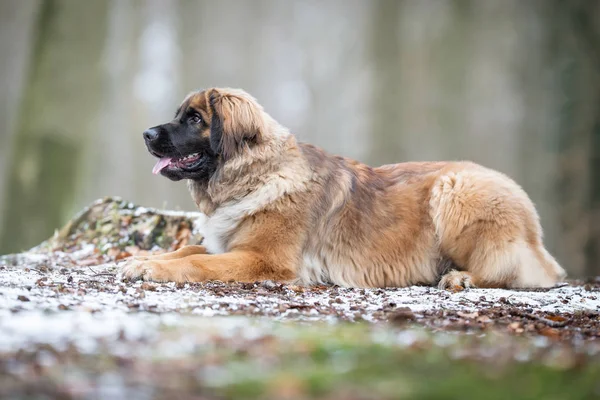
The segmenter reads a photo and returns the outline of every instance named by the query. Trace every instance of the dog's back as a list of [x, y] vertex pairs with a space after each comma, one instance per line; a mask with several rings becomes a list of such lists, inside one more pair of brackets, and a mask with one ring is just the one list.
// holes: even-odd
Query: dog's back
[[[375, 168], [321, 152], [319, 158], [334, 157], [312, 190], [320, 200], [316, 205], [322, 208], [309, 237], [304, 256], [305, 265], [299, 276], [306, 282], [328, 281], [345, 286], [405, 286], [419, 283], [432, 284], [439, 281], [441, 287], [464, 286], [507, 287], [551, 286], [564, 277], [564, 271], [543, 247], [541, 229], [535, 209], [525, 192], [513, 181], [505, 175], [470, 162], [417, 162], [393, 164]], [[440, 265], [452, 265], [459, 271], [450, 271], [440, 278]], [[317, 150], [311, 146], [309, 152], [313, 161]], [[327, 165], [327, 161], [320, 160], [319, 165]]]

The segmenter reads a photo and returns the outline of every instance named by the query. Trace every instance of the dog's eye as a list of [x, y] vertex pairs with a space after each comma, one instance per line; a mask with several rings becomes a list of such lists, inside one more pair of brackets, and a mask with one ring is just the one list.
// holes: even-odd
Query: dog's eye
[[197, 113], [195, 113], [190, 116], [189, 121], [196, 124], [200, 123], [202, 121], [202, 117]]

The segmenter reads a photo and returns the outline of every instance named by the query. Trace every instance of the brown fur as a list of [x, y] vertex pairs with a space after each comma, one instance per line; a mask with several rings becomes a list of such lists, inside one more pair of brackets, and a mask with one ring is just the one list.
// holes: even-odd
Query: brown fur
[[191, 194], [200, 210], [206, 215], [204, 247], [198, 246], [169, 255], [129, 261], [122, 269], [124, 277], [166, 281], [238, 280], [249, 281], [268, 279], [300, 282], [304, 284], [331, 283], [343, 286], [381, 287], [439, 283], [442, 288], [473, 286], [488, 287], [525, 287], [552, 286], [564, 277], [564, 271], [543, 247], [541, 226], [534, 206], [524, 191], [511, 179], [500, 173], [469, 162], [416, 162], [387, 165], [375, 168], [344, 158], [330, 155], [315, 146], [296, 142], [295, 137], [270, 117], [254, 99], [243, 91], [231, 89], [213, 89], [188, 95], [181, 107], [194, 107], [207, 122], [218, 116], [223, 130], [217, 171], [207, 182], [189, 181]]

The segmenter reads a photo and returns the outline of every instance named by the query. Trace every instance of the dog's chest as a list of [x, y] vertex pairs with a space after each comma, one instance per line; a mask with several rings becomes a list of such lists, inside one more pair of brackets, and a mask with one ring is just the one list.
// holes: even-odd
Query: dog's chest
[[223, 213], [215, 213], [214, 215], [206, 216], [200, 221], [199, 230], [203, 237], [204, 238], [202, 243], [206, 248], [209, 253], [216, 254], [220, 254], [225, 252], [228, 239], [239, 224], [239, 218], [234, 218]]
[[214, 213], [209, 216], [204, 215], [204, 220], [200, 221], [198, 230], [204, 237], [203, 244], [207, 249], [209, 253], [218, 254], [228, 251], [228, 245], [239, 225], [245, 218], [263, 209], [269, 202], [263, 201], [262, 192], [256, 192], [238, 201], [219, 207]]
[[266, 176], [264, 179], [270, 181], [253, 192], [238, 200], [228, 202], [220, 206], [209, 216], [204, 215], [204, 220], [199, 222], [199, 230], [204, 238], [203, 244], [207, 249], [209, 253], [218, 254], [228, 251], [228, 246], [240, 223], [247, 217], [269, 208], [271, 204], [281, 198], [284, 194], [293, 192], [295, 188], [294, 182], [281, 178], [278, 174], [268, 180]]

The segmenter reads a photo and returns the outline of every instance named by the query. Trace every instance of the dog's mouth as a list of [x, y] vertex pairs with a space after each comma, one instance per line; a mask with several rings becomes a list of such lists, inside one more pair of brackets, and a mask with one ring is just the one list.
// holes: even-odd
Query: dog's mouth
[[153, 174], [158, 174], [164, 170], [179, 170], [192, 171], [198, 169], [204, 161], [202, 155], [199, 153], [193, 153], [188, 155], [180, 157], [160, 157], [158, 161], [155, 165], [153, 169]]

